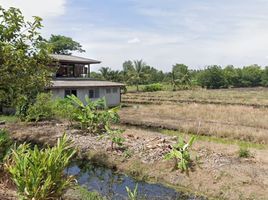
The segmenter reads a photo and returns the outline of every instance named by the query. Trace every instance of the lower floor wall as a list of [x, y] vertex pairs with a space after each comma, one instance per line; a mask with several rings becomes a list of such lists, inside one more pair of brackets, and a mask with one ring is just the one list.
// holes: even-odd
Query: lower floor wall
[[121, 100], [121, 96], [120, 87], [90, 87], [86, 88], [52, 88], [51, 91], [54, 99], [55, 98], [63, 98], [67, 96], [65, 95], [70, 94], [67, 92], [71, 91], [77, 93], [75, 94], [82, 102], [87, 103], [85, 102], [85, 98], [86, 96], [90, 97], [91, 100], [97, 100], [97, 99], [105, 97], [107, 105], [108, 106], [117, 106], [120, 104]]

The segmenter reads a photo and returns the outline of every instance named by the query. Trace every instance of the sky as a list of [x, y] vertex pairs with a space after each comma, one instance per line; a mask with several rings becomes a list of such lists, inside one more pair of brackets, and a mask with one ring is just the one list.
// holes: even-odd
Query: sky
[[27, 19], [31, 20], [31, 16], [39, 16], [43, 18], [43, 24], [42, 35], [47, 38], [52, 34], [58, 34], [68, 36], [81, 43], [86, 52], [81, 54], [76, 52], [75, 55], [96, 59], [103, 62], [92, 67], [95, 71], [102, 67], [110, 67], [114, 69], [121, 69], [123, 61], [130, 60], [142, 59], [149, 65], [164, 71], [170, 71], [174, 63], [182, 63], [187, 65], [192, 69], [200, 69], [213, 64], [224, 66], [231, 64], [238, 67], [253, 64], [258, 64], [264, 66], [268, 65], [268, 0], [144, 0], [0, 0], [0, 5], [6, 8], [11, 6], [20, 8]]

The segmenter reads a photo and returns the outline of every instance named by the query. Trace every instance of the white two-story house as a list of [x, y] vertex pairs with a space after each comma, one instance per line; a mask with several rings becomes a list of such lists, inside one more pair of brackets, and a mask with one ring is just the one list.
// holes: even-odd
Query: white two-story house
[[58, 69], [56, 73], [53, 78], [52, 86], [48, 88], [52, 93], [54, 98], [58, 97], [63, 98], [69, 95], [73, 94], [77, 97], [84, 102], [86, 94], [90, 99], [95, 100], [99, 98], [105, 97], [108, 106], [116, 106], [120, 104], [121, 100], [121, 88], [125, 85], [120, 83], [107, 81], [95, 80], [90, 78], [90, 64], [99, 64], [100, 61], [69, 55], [64, 55], [52, 54], [51, 57], [57, 61]]

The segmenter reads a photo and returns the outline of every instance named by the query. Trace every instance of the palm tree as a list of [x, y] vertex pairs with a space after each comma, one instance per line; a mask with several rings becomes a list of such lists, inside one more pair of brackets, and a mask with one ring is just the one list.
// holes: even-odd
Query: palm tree
[[147, 76], [146, 71], [146, 66], [145, 62], [142, 61], [144, 60], [134, 60], [133, 63], [134, 64], [132, 69], [130, 71], [130, 81], [134, 84], [136, 85], [137, 91], [139, 91], [139, 84], [140, 84], [145, 80]]
[[104, 79], [107, 80], [109, 80], [110, 76], [110, 71], [112, 70], [108, 67], [101, 67], [99, 70], [99, 71]]

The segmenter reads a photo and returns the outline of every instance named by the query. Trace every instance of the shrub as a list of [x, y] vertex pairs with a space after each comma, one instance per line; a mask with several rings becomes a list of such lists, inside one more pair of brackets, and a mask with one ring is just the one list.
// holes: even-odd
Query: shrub
[[74, 120], [76, 115], [75, 115], [77, 108], [75, 107], [70, 99], [66, 98], [63, 99], [59, 98], [60, 99], [55, 99], [53, 103], [53, 112], [56, 118], [65, 119], [69, 119], [67, 120], [72, 121]]
[[27, 113], [26, 120], [29, 121], [37, 121], [35, 122], [42, 120], [48, 120], [54, 117], [53, 109], [53, 105], [52, 94], [50, 93], [41, 93], [39, 94], [38, 94], [35, 102], [33, 105], [29, 106], [29, 110], [28, 108]]
[[51, 148], [49, 146], [48, 148], [39, 150], [37, 146], [30, 150], [30, 144], [23, 144], [12, 150], [12, 153], [7, 161], [6, 166], [11, 175], [12, 178], [17, 187], [17, 191], [22, 199], [32, 199], [41, 200], [56, 199], [60, 197], [65, 189], [71, 185], [74, 179], [71, 177], [66, 177], [64, 174], [64, 169], [66, 168], [75, 152], [65, 134], [62, 138], [59, 138], [56, 146]]
[[246, 147], [240, 147], [239, 152], [239, 157], [242, 158], [247, 158], [251, 156], [251, 154], [248, 148]]
[[0, 129], [0, 164], [2, 164], [4, 159], [9, 151], [13, 142], [12, 141], [7, 131], [3, 129]]
[[145, 85], [143, 89], [144, 92], [150, 92], [159, 91], [163, 90], [163, 85], [159, 83], [157, 83], [155, 84]]
[[179, 138], [178, 143], [173, 146], [171, 151], [165, 155], [165, 159], [169, 160], [170, 159], [175, 159], [176, 163], [176, 168], [180, 169], [183, 171], [188, 171], [191, 161], [191, 157], [190, 154], [189, 149], [192, 145], [195, 139], [195, 138], [193, 135], [187, 144], [183, 139], [184, 138]]

